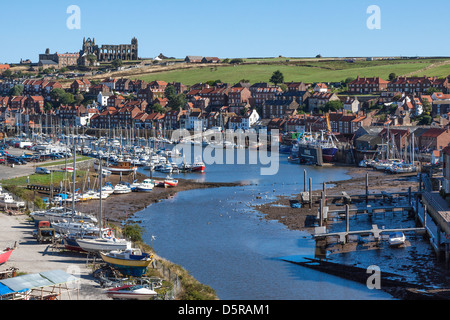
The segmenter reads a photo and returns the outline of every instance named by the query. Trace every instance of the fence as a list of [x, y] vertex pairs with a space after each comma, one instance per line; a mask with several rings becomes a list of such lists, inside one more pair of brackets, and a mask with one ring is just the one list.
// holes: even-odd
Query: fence
[[172, 289], [165, 294], [164, 300], [174, 300], [176, 296], [180, 293], [182, 289], [181, 282], [178, 275], [175, 271], [171, 270], [171, 267], [167, 266], [163, 263], [161, 261], [155, 260], [154, 265], [153, 263], [154, 268], [160, 272], [162, 276], [170, 282], [172, 283]]

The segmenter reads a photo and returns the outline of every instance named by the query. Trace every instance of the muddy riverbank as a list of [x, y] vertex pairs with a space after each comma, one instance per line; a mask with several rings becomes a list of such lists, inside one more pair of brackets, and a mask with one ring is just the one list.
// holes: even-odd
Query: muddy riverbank
[[[341, 195], [343, 191], [350, 195], [364, 194], [365, 190], [366, 174], [369, 173], [369, 193], [380, 193], [381, 191], [392, 192], [407, 192], [410, 186], [413, 192], [418, 190], [418, 180], [416, 176], [412, 174], [393, 175], [378, 171], [365, 168], [348, 167], [348, 174], [352, 178], [348, 180], [338, 181], [328, 181], [326, 184], [326, 193], [332, 195]], [[307, 205], [297, 208], [291, 206], [292, 201], [301, 201], [300, 193], [289, 196], [279, 196], [275, 201], [261, 205], [254, 206], [254, 208], [265, 215], [265, 219], [278, 221], [291, 230], [301, 230], [313, 233], [315, 218], [317, 215], [317, 205], [313, 205], [311, 209]], [[334, 209], [337, 207], [329, 203], [330, 210]], [[320, 191], [313, 192], [314, 195]], [[304, 177], [299, 177], [300, 181]]]
[[[153, 203], [173, 197], [176, 193], [189, 190], [198, 189], [226, 187], [240, 186], [240, 183], [226, 183], [204, 182], [199, 182], [187, 179], [178, 179], [178, 185], [172, 188], [156, 187], [150, 192], [136, 192], [120, 195], [113, 195], [102, 201], [103, 213], [103, 218], [112, 222], [118, 222], [131, 217], [137, 212], [144, 209]], [[79, 211], [86, 213], [97, 214], [99, 207], [99, 200], [91, 200], [84, 203], [79, 202], [76, 206]], [[114, 185], [120, 182], [120, 176], [112, 175], [106, 179]], [[138, 173], [135, 178], [139, 181], [143, 181], [147, 177]], [[128, 177], [123, 180], [129, 181]]]

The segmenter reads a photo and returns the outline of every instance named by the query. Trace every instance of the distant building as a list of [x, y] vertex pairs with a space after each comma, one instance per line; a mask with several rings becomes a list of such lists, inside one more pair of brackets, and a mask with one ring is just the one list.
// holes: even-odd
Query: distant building
[[39, 55], [39, 61], [38, 66], [45, 68], [53, 67], [57, 69], [70, 66], [74, 66], [78, 64], [78, 60], [80, 56], [79, 53], [65, 53], [61, 54], [57, 52], [52, 54], [51, 54], [49, 49], [46, 49], [45, 53]]
[[90, 65], [89, 56], [95, 56], [97, 62], [110, 62], [119, 59], [124, 61], [137, 60], [139, 59], [138, 50], [138, 40], [132, 37], [131, 44], [109, 45], [103, 45], [99, 46], [95, 44], [95, 38], [92, 39], [88, 38], [89, 39], [84, 38], [83, 41], [82, 48], [79, 54], [80, 59], [79, 62], [80, 65]]
[[203, 57], [201, 56], [186, 56], [185, 60], [184, 61], [188, 63], [201, 63], [203, 59]]

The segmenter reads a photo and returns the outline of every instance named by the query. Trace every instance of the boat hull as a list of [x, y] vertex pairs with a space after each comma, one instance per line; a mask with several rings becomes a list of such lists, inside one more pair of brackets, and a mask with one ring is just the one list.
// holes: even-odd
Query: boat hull
[[117, 242], [106, 240], [108, 239], [77, 239], [77, 242], [80, 247], [85, 251], [90, 252], [109, 251], [118, 250], [125, 250], [128, 246], [128, 242], [122, 241], [117, 241]]
[[148, 300], [156, 296], [158, 294], [154, 291], [146, 288], [141, 288], [136, 290], [132, 290], [131, 291], [130, 286], [122, 286], [124, 287], [115, 288], [111, 289], [106, 292], [107, 296], [114, 299], [121, 299], [144, 300]]
[[337, 148], [324, 148], [322, 149], [322, 153], [323, 161], [326, 162], [331, 162], [333, 161], [335, 156], [337, 152]]
[[0, 265], [1, 265], [7, 262], [9, 259], [11, 255], [14, 250], [12, 249], [7, 250], [3, 251], [0, 255]]
[[124, 274], [130, 276], [139, 277], [145, 274], [150, 263], [151, 263], [151, 259], [146, 260], [124, 259], [116, 258], [100, 252], [101, 258], [107, 263], [116, 268]]
[[81, 248], [77, 242], [77, 240], [75, 239], [68, 238], [64, 238], [63, 241], [64, 245], [67, 250], [79, 252], [87, 252]]
[[153, 187], [147, 187], [149, 188], [142, 187], [138, 187], [137, 190], [139, 192], [151, 192], [153, 189]]
[[165, 181], [164, 183], [165, 187], [176, 187], [178, 185], [178, 181]]

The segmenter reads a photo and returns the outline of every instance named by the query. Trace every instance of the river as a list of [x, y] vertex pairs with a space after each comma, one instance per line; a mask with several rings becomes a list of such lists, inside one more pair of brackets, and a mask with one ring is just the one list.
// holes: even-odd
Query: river
[[[173, 198], [154, 204], [135, 214], [136, 220], [142, 221], [141, 225], [144, 229], [144, 241], [153, 245], [158, 255], [184, 267], [199, 281], [212, 287], [222, 300], [297, 300], [320, 299], [392, 299], [391, 296], [379, 290], [371, 290], [360, 284], [298, 266], [281, 260], [282, 257], [293, 260], [314, 256], [314, 242], [307, 232], [289, 230], [280, 223], [263, 219], [262, 215], [253, 209], [253, 205], [269, 202], [279, 195], [290, 195], [303, 191], [303, 173], [305, 168], [313, 181], [313, 189], [319, 189], [324, 181], [336, 181], [350, 178], [344, 168], [303, 166], [287, 162], [287, 155], [280, 155], [279, 170], [275, 175], [262, 176], [260, 170], [262, 164], [213, 164], [207, 165], [205, 174], [196, 173], [173, 175], [202, 181], [227, 182], [246, 182], [247, 186], [231, 187], [185, 191], [177, 194]], [[256, 151], [247, 150], [245, 155], [249, 156]], [[165, 176], [155, 172], [155, 176]]]

